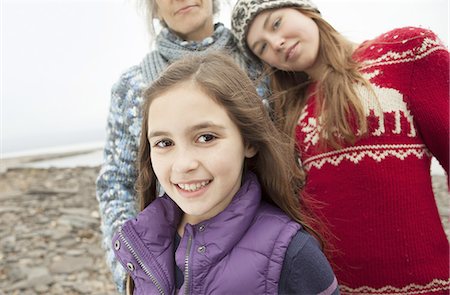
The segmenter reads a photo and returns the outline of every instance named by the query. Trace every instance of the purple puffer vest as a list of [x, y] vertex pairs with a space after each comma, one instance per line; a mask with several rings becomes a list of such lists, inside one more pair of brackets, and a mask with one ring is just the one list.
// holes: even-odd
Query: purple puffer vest
[[[261, 201], [261, 192], [259, 182], [253, 173], [248, 172], [240, 189], [226, 209], [216, 216], [197, 225], [186, 225], [184, 235], [175, 254], [175, 261], [179, 268], [184, 271], [184, 283], [179, 292], [186, 294], [277, 294], [280, 275], [286, 251], [292, 238], [300, 228], [299, 224], [293, 221], [278, 208]], [[126, 222], [113, 239], [113, 246], [118, 260], [130, 273], [135, 283], [135, 294], [172, 294], [176, 293], [174, 278], [174, 237], [182, 212], [167, 195], [157, 199], [144, 209], [136, 218]]]

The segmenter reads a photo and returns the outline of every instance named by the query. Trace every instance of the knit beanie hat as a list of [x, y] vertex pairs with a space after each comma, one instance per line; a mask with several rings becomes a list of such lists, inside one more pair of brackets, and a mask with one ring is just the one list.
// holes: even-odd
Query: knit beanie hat
[[316, 5], [311, 0], [238, 0], [233, 8], [231, 20], [232, 31], [237, 40], [237, 44], [242, 53], [251, 58], [255, 57], [247, 45], [246, 42], [249, 26], [255, 17], [260, 13], [268, 9], [288, 7], [297, 7], [313, 11], [320, 13]]

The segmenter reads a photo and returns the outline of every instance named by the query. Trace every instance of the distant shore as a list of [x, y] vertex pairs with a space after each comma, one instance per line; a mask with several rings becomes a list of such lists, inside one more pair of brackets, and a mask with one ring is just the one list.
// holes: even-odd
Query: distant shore
[[49, 168], [53, 167], [58, 168], [71, 168], [79, 166], [84, 166], [92, 167], [101, 165], [102, 161], [102, 153], [103, 147], [98, 145], [94, 145], [92, 146], [83, 146], [81, 149], [80, 146], [61, 149], [49, 149], [28, 153], [7, 154], [6, 157], [1, 157], [0, 173], [4, 173], [11, 168], [27, 167], [32, 168]]

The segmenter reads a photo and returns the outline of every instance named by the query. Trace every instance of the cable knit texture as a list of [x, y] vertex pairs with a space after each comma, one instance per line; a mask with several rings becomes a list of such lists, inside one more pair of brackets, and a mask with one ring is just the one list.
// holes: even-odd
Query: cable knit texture
[[107, 263], [111, 270], [119, 292], [123, 293], [124, 289], [123, 281], [125, 276], [125, 272], [122, 266], [118, 263], [110, 246], [113, 233], [127, 220], [136, 215], [136, 194], [134, 187], [137, 176], [137, 169], [135, 163], [138, 151], [141, 123], [140, 107], [143, 101], [142, 92], [146, 87], [150, 85], [169, 64], [187, 54], [203, 54], [209, 50], [227, 50], [241, 66], [245, 64], [237, 50], [232, 33], [220, 23], [215, 26], [214, 34], [200, 42], [185, 42], [164, 28], [158, 36], [155, 43], [155, 50], [149, 53], [140, 64], [132, 67], [125, 71], [112, 89], [110, 108], [107, 125], [107, 139], [104, 151], [104, 163], [97, 180], [97, 196], [102, 223], [101, 228], [103, 235], [103, 245], [106, 250], [106, 257]]
[[430, 168], [431, 157], [435, 156], [448, 174], [449, 160], [449, 54], [447, 49], [431, 31], [419, 28], [408, 27], [393, 30], [373, 40], [364, 42], [355, 52], [354, 57], [363, 64], [362, 72], [371, 83], [376, 97], [362, 86], [355, 86], [360, 95], [369, 123], [369, 137], [358, 140], [356, 144], [339, 150], [320, 150], [317, 145], [320, 118], [316, 118], [315, 97], [310, 98], [299, 120], [297, 128], [297, 140], [301, 153], [301, 160], [308, 173], [306, 192], [323, 203], [316, 211], [325, 220], [334, 236], [330, 241], [335, 250], [329, 258], [332, 263], [343, 294], [449, 294], [449, 245], [440, 220], [431, 185]]

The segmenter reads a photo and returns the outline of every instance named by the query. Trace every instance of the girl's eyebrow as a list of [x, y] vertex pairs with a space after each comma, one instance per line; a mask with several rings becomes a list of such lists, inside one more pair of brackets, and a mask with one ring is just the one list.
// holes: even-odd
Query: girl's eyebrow
[[273, 14], [274, 11], [270, 11], [266, 17], [266, 18], [263, 24], [263, 28], [267, 30], [268, 29], [267, 27], [269, 23], [269, 19], [270, 19], [272, 14]]
[[207, 122], [202, 122], [193, 126], [189, 128], [189, 131], [193, 132], [193, 131], [210, 128], [215, 128], [224, 130], [226, 128], [224, 127], [216, 124], [210, 121], [205, 121]]
[[[210, 121], [205, 121], [207, 122], [202, 122], [193, 126], [191, 126], [188, 130], [188, 132], [192, 132], [203, 129], [214, 128], [218, 129], [225, 130], [226, 128], [220, 125], [218, 125]], [[170, 133], [165, 131], [160, 131], [156, 130], [156, 131], [149, 132], [148, 137], [149, 138], [161, 136], [166, 136], [170, 135]]]
[[161, 136], [165, 136], [169, 135], [169, 132], [161, 131], [153, 131], [149, 133], [148, 134], [148, 138], [156, 137]]
[[[270, 11], [266, 17], [263, 24], [263, 29], [266, 30], [268, 29], [269, 21], [274, 11]], [[252, 51], [255, 51], [255, 48], [260, 41], [258, 41], [254, 43], [251, 47]]]

